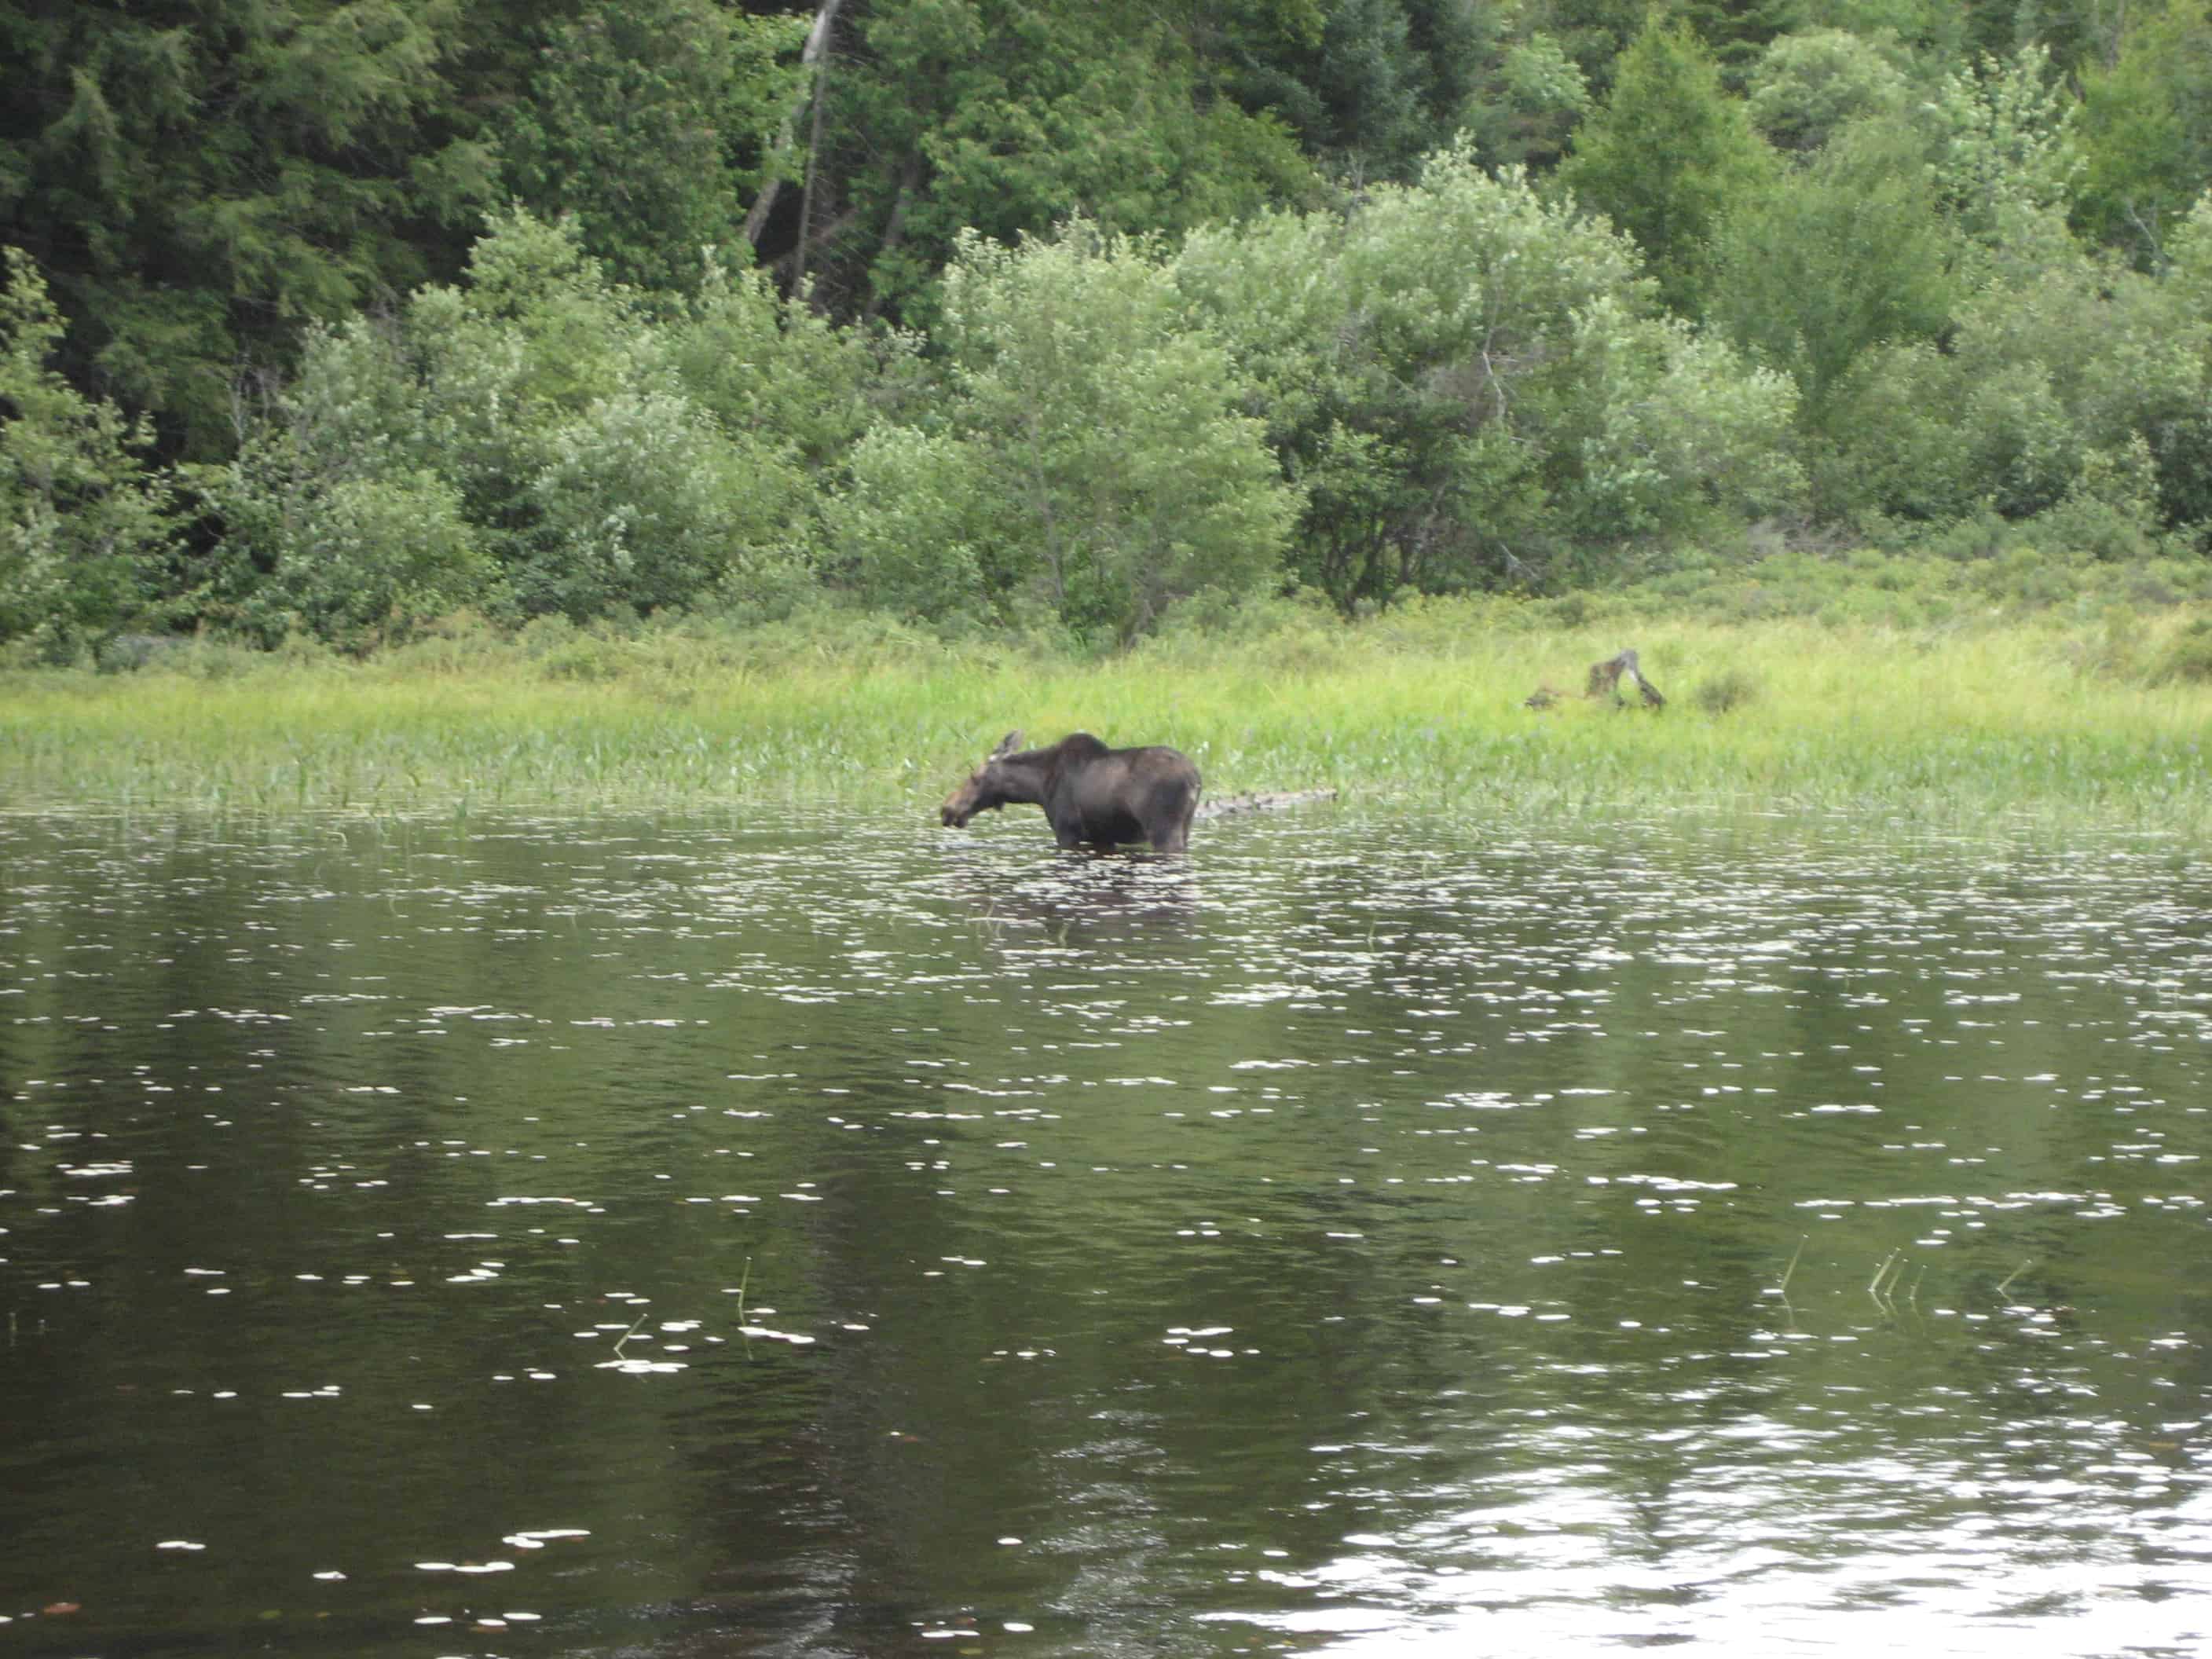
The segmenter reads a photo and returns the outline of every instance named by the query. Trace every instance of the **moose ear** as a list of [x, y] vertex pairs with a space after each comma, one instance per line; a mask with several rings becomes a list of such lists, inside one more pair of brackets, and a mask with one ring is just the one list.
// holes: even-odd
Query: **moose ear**
[[1006, 733], [988, 757], [988, 760], [998, 760], [1018, 750], [1023, 735], [1021, 730], [1018, 729]]

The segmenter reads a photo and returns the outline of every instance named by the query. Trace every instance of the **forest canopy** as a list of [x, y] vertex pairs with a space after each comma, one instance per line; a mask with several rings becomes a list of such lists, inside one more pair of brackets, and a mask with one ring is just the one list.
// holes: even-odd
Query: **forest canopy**
[[1781, 550], [2193, 568], [2212, 527], [2212, 3], [1987, 0], [829, 0], [814, 10], [686, 0], [377, 0], [0, 4], [0, 651], [20, 661], [97, 658], [117, 637], [196, 630], [368, 649], [463, 611], [507, 626], [691, 612], [760, 619], [823, 605], [867, 608], [946, 632], [1018, 629], [1115, 648], [1187, 616], [1295, 591], [1351, 613], [1421, 593], [1568, 591], [1744, 566]]

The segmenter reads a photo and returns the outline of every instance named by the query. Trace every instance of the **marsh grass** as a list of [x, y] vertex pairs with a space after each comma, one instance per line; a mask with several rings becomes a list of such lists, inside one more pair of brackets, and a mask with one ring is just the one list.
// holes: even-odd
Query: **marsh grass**
[[[1346, 799], [1515, 815], [1643, 813], [1656, 809], [1842, 813], [1954, 824], [2080, 821], [2199, 835], [2212, 828], [2203, 738], [2212, 717], [2212, 683], [2154, 669], [2196, 638], [2178, 617], [2118, 632], [2106, 623], [1902, 629], [1789, 620], [1743, 625], [1682, 617], [1551, 625], [1540, 607], [1431, 605], [1351, 628], [1295, 611], [1237, 636], [1182, 635], [1103, 662], [1042, 647], [947, 645], [887, 623], [725, 632], [698, 625], [601, 635], [550, 628], [508, 638], [465, 627], [366, 661], [190, 645], [130, 673], [21, 672], [0, 675], [0, 798], [16, 807], [464, 815], [489, 810], [867, 802], [931, 823], [935, 802], [1009, 728], [1042, 742], [1080, 726], [1117, 742], [1168, 741], [1197, 757], [1212, 793], [1335, 786]], [[1670, 706], [1656, 714], [1571, 697], [1540, 714], [1521, 706], [1539, 683], [1579, 688], [1590, 663], [1632, 645]]]

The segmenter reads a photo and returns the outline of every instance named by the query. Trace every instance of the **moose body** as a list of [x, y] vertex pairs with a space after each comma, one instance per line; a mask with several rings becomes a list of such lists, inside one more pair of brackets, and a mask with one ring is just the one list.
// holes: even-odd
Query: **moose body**
[[944, 824], [962, 828], [977, 813], [1017, 802], [1041, 805], [1058, 843], [1063, 849], [1088, 845], [1103, 849], [1144, 841], [1164, 854], [1184, 852], [1202, 787], [1198, 769], [1188, 757], [1170, 747], [1153, 746], [1114, 749], [1086, 732], [1075, 733], [1050, 746], [1019, 751], [1020, 732], [1010, 732], [963, 784], [945, 799], [939, 813]]

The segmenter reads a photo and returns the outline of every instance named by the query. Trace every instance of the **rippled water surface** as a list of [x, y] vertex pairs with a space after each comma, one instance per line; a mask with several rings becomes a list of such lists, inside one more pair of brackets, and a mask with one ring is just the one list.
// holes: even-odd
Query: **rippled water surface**
[[526, 822], [437, 827], [0, 819], [0, 1655], [1531, 1654], [1677, 1644], [1717, 1653], [2200, 1653], [2212, 1644], [2212, 870], [2198, 850], [2146, 841], [2014, 848], [1805, 828], [1619, 825], [1571, 839], [1492, 824], [1324, 810], [1209, 824], [1187, 860], [1059, 856], [1033, 813], [959, 836], [885, 818]]

